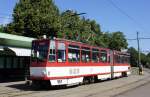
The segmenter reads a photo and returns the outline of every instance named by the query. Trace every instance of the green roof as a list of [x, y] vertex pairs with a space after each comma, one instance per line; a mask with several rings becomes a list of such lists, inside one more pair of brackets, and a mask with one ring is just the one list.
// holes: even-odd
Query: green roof
[[9, 34], [0, 32], [0, 45], [5, 46], [10, 46], [24, 48], [31, 48], [31, 44], [32, 40], [35, 40], [35, 38], [33, 38], [21, 36]]

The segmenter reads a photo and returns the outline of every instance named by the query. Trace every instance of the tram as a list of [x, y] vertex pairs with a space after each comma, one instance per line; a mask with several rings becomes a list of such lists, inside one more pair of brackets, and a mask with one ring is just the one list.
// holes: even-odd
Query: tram
[[44, 39], [36, 40], [32, 41], [31, 59], [30, 70], [30, 78], [34, 84], [48, 85], [48, 84], [52, 86], [59, 85], [71, 85], [87, 83], [92, 83], [98, 81], [98, 80], [111, 79], [118, 77], [127, 76], [130, 74], [130, 63], [129, 61], [130, 55], [127, 53], [122, 52], [108, 49], [109, 48], [103, 48], [92, 46], [79, 42], [63, 39], [62, 39], [57, 38], [52, 40], [48, 39]]

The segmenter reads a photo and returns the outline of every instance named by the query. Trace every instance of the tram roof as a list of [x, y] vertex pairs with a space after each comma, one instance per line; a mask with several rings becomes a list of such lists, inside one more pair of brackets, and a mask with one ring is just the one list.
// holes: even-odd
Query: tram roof
[[19, 47], [22, 48], [31, 48], [31, 44], [32, 40], [35, 40], [35, 38], [32, 38], [21, 36], [9, 34], [0, 32], [0, 45], [5, 46]]

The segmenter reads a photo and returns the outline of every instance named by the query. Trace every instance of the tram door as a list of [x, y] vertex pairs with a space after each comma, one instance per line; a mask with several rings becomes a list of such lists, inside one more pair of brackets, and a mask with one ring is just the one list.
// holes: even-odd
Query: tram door
[[114, 60], [113, 55], [114, 55], [112, 50], [109, 51], [109, 56], [111, 68], [111, 79], [113, 79], [114, 75], [114, 62], [113, 58]]

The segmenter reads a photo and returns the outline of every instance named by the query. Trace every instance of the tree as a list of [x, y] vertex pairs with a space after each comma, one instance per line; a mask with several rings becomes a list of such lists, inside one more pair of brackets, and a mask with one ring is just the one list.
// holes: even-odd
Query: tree
[[146, 56], [147, 60], [146, 67], [150, 68], [150, 54], [149, 52]]
[[66, 10], [65, 12], [62, 12], [60, 17], [61, 19], [61, 29], [59, 30], [58, 37], [63, 38], [74, 40], [77, 40], [78, 34], [81, 32], [79, 30], [81, 26], [81, 21], [79, 16], [75, 15], [73, 15], [77, 13], [70, 10]]
[[3, 32], [4, 29], [3, 25], [0, 25], [0, 32]]
[[102, 35], [97, 36], [100, 38], [96, 38], [100, 40], [98, 40], [98, 44], [96, 44], [102, 47], [109, 48], [109, 46], [111, 39], [111, 33], [107, 32], [103, 32]]
[[[131, 66], [136, 66], [137, 68], [138, 64], [138, 52], [135, 48], [131, 47], [129, 48], [128, 49], [128, 53], [130, 53], [130, 60]], [[147, 54], [147, 55], [143, 53], [140, 53], [140, 55], [141, 59], [140, 57], [141, 61], [140, 59], [142, 65], [145, 67], [146, 67], [150, 68], [150, 54]]]
[[111, 34], [110, 43], [109, 44], [109, 48], [115, 50], [119, 50], [120, 51], [122, 49], [126, 49], [128, 45], [126, 38], [125, 40], [125, 35], [121, 32], [114, 32], [112, 33]]
[[67, 11], [61, 13], [61, 28], [58, 34], [58, 37], [63, 38], [61, 37], [68, 39], [74, 40], [86, 43], [93, 45], [95, 45], [99, 43], [98, 40], [98, 38], [100, 34], [101, 33], [99, 24], [97, 24], [95, 20], [86, 19], [84, 18], [85, 17], [81, 18], [77, 15], [76, 14], [78, 13], [71, 10], [67, 10]]
[[138, 66], [138, 61], [137, 63], [138, 59], [138, 53], [136, 49], [132, 47], [128, 48], [128, 51], [126, 52], [130, 53], [130, 60], [131, 66]]
[[98, 25], [95, 20], [85, 19], [84, 17], [80, 19], [80, 16], [76, 15], [78, 13], [70, 10], [63, 11], [60, 15], [59, 10], [52, 0], [20, 0], [16, 5], [13, 11], [13, 21], [7, 25], [4, 29], [5, 32], [13, 34], [23, 35], [23, 36], [39, 38], [43, 35], [45, 35], [53, 37], [63, 38], [78, 41], [92, 45], [96, 46], [107, 47], [114, 50], [120, 50], [126, 48], [127, 48], [127, 42], [123, 33], [122, 32], [106, 33], [102, 33], [101, 30], [99, 23]]
[[150, 51], [147, 55], [148, 58], [150, 58]]
[[59, 10], [52, 0], [20, 0], [16, 5], [13, 11], [13, 22], [7, 25], [7, 27], [5, 29], [6, 32], [16, 34], [22, 35], [30, 37], [39, 37], [45, 34], [45, 35], [50, 36], [56, 36], [57, 33], [60, 28]]
[[100, 25], [95, 22], [97, 21], [93, 20], [89, 20], [89, 26], [90, 30], [89, 31], [90, 35], [88, 35], [89, 42], [91, 45], [100, 46], [101, 46], [100, 37], [101, 35], [102, 37], [102, 31], [101, 33]]
[[141, 62], [144, 67], [148, 61], [148, 57], [147, 59], [146, 54], [142, 53], [140, 53], [141, 58]]

